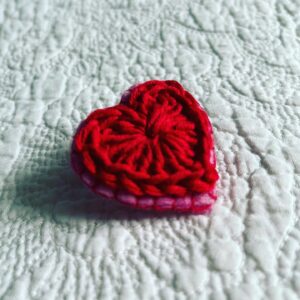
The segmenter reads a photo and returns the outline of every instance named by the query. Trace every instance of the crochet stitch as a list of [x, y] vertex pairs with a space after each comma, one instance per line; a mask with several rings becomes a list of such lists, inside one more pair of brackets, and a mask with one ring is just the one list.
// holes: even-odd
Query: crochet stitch
[[206, 113], [190, 93], [185, 90], [178, 82], [169, 80], [165, 81], [152, 80], [132, 87], [123, 94], [120, 104], [115, 106], [94, 111], [80, 125], [74, 137], [72, 148], [72, 164], [74, 169], [81, 177], [84, 182], [97, 193], [111, 199], [115, 199], [128, 205], [143, 209], [201, 212], [209, 210], [215, 199], [214, 188], [218, 178], [211, 124]]

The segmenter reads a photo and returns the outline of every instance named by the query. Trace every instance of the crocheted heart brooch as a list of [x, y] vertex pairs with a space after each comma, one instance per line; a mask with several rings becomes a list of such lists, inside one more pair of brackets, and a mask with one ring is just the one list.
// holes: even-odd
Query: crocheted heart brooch
[[165, 81], [152, 80], [133, 86], [123, 94], [120, 104], [92, 112], [80, 125], [74, 137], [71, 153], [71, 160], [73, 168], [80, 176], [84, 183], [96, 193], [110, 199], [115, 199], [127, 205], [144, 210], [167, 211], [199, 213], [208, 212], [216, 199], [214, 191], [218, 177], [211, 124], [206, 113], [193, 96], [182, 87], [178, 82], [169, 80]]

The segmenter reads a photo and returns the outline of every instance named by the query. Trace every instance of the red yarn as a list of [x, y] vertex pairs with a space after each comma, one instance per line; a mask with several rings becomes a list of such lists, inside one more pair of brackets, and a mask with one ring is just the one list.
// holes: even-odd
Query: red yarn
[[82, 123], [75, 134], [72, 151], [80, 161], [83, 167], [96, 181], [113, 190], [124, 191], [136, 196], [150, 196], [155, 197], [166, 196], [181, 197], [197, 193], [208, 193], [214, 189], [218, 176], [216, 167], [212, 129], [208, 116], [192, 95], [188, 92], [176, 81], [162, 81], [152, 80], [133, 87], [122, 97], [121, 103], [115, 106], [94, 111]]

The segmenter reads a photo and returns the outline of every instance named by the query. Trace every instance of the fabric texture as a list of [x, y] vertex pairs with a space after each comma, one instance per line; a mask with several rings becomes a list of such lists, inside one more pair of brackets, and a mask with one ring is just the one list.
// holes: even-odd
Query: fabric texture
[[95, 192], [103, 196], [116, 199], [131, 206], [142, 209], [200, 212], [207, 212], [216, 198], [214, 190], [218, 176], [217, 172], [212, 129], [208, 116], [191, 94], [187, 91], [176, 81], [151, 80], [134, 86], [121, 98], [121, 103], [115, 106], [94, 111], [80, 125], [75, 135], [71, 152], [71, 159], [74, 170], [79, 174], [84, 182]]
[[[0, 0], [0, 281], [0, 300], [82, 299], [97, 300], [125, 299], [208, 300], [299, 300], [300, 219], [300, 175], [300, 25], [298, 0], [204, 0], [198, 1], [176, 0]], [[104, 201], [84, 186], [70, 167], [70, 152], [71, 142], [79, 123], [95, 110], [110, 107], [119, 103], [122, 92], [134, 83], [144, 82], [154, 78], [177, 81], [197, 99], [208, 114], [213, 125], [219, 180], [216, 186], [218, 197], [209, 215], [175, 215], [136, 211], [112, 201]]]

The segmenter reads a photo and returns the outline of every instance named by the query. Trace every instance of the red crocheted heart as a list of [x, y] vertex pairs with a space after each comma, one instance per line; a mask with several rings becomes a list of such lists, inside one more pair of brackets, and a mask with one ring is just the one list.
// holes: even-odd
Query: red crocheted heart
[[133, 87], [126, 92], [117, 106], [95, 110], [82, 122], [75, 135], [72, 148], [72, 162], [74, 169], [93, 190], [109, 198], [114, 198], [129, 205], [144, 209], [185, 211], [196, 212], [206, 211], [216, 198], [213, 192], [218, 177], [216, 166], [212, 129], [208, 116], [192, 95], [188, 92], [176, 81], [162, 81], [152, 80]]

